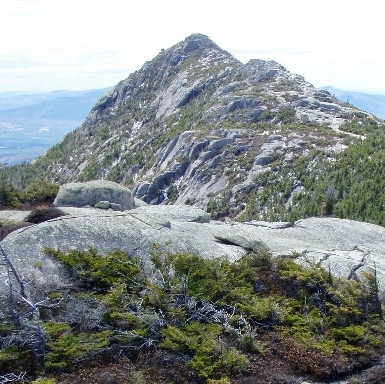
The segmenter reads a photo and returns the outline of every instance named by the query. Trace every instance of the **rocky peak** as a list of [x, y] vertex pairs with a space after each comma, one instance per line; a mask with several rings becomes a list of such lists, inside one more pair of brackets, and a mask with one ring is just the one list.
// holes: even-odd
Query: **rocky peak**
[[115, 118], [118, 111], [128, 115], [141, 117], [140, 122], [156, 119], [163, 120], [174, 114], [198, 98], [204, 98], [206, 102], [201, 104], [200, 114], [206, 123], [217, 123], [228, 120], [242, 121], [246, 123], [262, 121], [279, 121], [275, 115], [282, 108], [292, 108], [294, 121], [312, 121], [330, 124], [344, 122], [339, 117], [347, 112], [353, 112], [352, 108], [344, 107], [326, 91], [316, 89], [301, 76], [293, 74], [277, 62], [254, 59], [243, 65], [231, 55], [219, 47], [206, 36], [201, 34], [193, 34], [167, 50], [163, 50], [152, 60], [144, 64], [142, 68], [132, 74], [96, 103], [86, 120], [84, 128], [92, 128], [95, 123]]
[[[132, 106], [136, 99], [140, 108], [145, 104], [151, 103], [152, 110], [158, 109], [157, 117], [168, 113], [164, 113], [166, 109], [172, 113], [178, 107], [182, 106], [204, 87], [210, 77], [201, 78], [201, 70], [207, 70], [222, 63], [234, 64], [239, 62], [227, 52], [223, 50], [203, 34], [193, 34], [167, 50], [162, 49], [160, 53], [152, 60], [145, 63], [141, 69], [135, 72], [120, 83], [95, 104], [87, 118], [85, 124], [89, 125], [101, 120], [105, 120], [107, 116], [114, 116], [117, 109], [126, 104]], [[174, 103], [167, 98], [160, 106], [160, 98], [165, 98], [160, 94], [175, 93], [183, 86], [188, 92], [182, 92], [181, 99]], [[173, 105], [165, 107], [165, 103]], [[160, 92], [157, 98], [155, 92]], [[192, 95], [187, 94], [191, 91]]]
[[196, 33], [189, 36], [181, 43], [177, 45], [182, 45], [183, 43], [183, 48], [182, 50], [183, 54], [188, 54], [197, 49], [201, 48], [206, 49], [206, 48], [219, 50], [222, 51], [220, 47], [213, 42], [209, 37], [203, 34]]

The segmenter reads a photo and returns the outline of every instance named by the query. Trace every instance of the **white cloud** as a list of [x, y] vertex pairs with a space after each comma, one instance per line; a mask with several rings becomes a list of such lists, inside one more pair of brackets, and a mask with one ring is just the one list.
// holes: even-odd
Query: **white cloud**
[[382, 23], [381, 4], [380, 0], [368, 0], [358, 5], [341, 0], [316, 2], [309, 0], [273, 0], [269, 2], [243, 1], [225, 1], [144, 0], [135, 2], [124, 0], [0, 0], [0, 91], [35, 88], [41, 90], [59, 88], [85, 89], [112, 85], [128, 76], [130, 72], [141, 67], [145, 61], [151, 60], [161, 49], [170, 47], [192, 33], [200, 32], [207, 35], [222, 48], [244, 62], [252, 58], [259, 58], [277, 61], [292, 71], [300, 74], [317, 86], [330, 85], [341, 88], [385, 93], [385, 78], [382, 74], [385, 67], [384, 34], [381, 27]]

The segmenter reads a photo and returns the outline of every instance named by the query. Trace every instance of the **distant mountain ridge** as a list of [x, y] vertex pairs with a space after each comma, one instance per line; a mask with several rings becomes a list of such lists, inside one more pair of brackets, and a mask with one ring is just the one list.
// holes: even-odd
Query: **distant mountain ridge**
[[45, 92], [21, 93], [22, 94], [11, 92], [0, 92], [0, 111], [5, 110], [9, 110], [32, 105], [38, 105], [43, 102], [47, 102], [55, 100], [59, 98], [72, 99], [76, 100], [81, 100], [87, 98], [92, 98], [99, 97], [105, 93], [112, 89], [112, 87], [106, 87], [108, 88], [76, 91], [58, 90], [49, 92]]
[[351, 104], [358, 108], [371, 113], [380, 118], [384, 120], [385, 118], [385, 96], [383, 95], [370, 94], [359, 92], [355, 92], [342, 90], [335, 88], [331, 86], [325, 86], [321, 88], [329, 92], [342, 102], [350, 103]]
[[94, 104], [104, 93], [108, 92], [110, 88], [80, 91], [65, 91], [65, 90], [43, 93], [24, 94], [0, 93], [0, 162], [11, 164], [19, 163], [25, 161], [30, 161], [42, 154], [53, 145], [62, 140], [65, 134], [78, 127], [84, 120], [88, 112]]
[[[12, 98], [12, 102], [8, 99], [0, 100], [0, 118], [15, 119], [23, 118], [26, 119], [41, 119], [64, 120], [84, 120], [87, 113], [94, 104], [96, 100], [109, 90], [108, 89], [89, 91], [82, 91], [71, 96], [73, 92], [61, 91], [47, 94], [47, 98], [45, 94], [29, 97], [21, 97]], [[22, 103], [25, 104], [14, 108], [1, 109], [7, 101], [15, 104]]]
[[13, 97], [24, 95], [29, 95], [40, 94], [43, 92], [41, 91], [1, 91], [0, 94], [0, 99], [12, 98]]

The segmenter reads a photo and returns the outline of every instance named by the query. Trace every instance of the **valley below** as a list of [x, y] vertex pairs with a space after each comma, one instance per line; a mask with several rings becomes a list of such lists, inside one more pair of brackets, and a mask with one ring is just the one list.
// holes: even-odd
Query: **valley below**
[[78, 128], [83, 122], [92, 105], [110, 88], [99, 90], [93, 90], [73, 92], [67, 91], [57, 91], [46, 93], [23, 94], [19, 95], [5, 94], [0, 94], [0, 162], [12, 165], [31, 161], [43, 154], [48, 149], [62, 140], [66, 134]]

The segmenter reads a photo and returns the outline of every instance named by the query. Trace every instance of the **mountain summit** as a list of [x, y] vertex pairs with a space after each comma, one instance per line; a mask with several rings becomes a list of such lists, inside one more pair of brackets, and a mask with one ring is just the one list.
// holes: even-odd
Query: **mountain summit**
[[[43, 171], [46, 176], [59, 182], [107, 179], [124, 184], [133, 189], [136, 196], [151, 204], [167, 203], [190, 204], [207, 209], [216, 217], [235, 217], [243, 214], [244, 208], [253, 209], [253, 218], [283, 218], [276, 211], [272, 217], [266, 213], [279, 201], [284, 210], [291, 207], [294, 196], [304, 190], [303, 173], [295, 171], [296, 165], [309, 162], [308, 171], [317, 161], [330, 162], [338, 152], [346, 148], [348, 140], [356, 138], [351, 127], [369, 122], [374, 126], [380, 124], [374, 117], [338, 100], [327, 91], [316, 89], [301, 76], [290, 72], [277, 62], [256, 59], [243, 64], [204, 35], [193, 34], [167, 50], [163, 50], [152, 60], [121, 82], [94, 105], [83, 125], [31, 165], [34, 173]], [[279, 190], [278, 182], [283, 182], [284, 190]], [[264, 196], [273, 193], [278, 196]]]
[[[141, 99], [141, 109], [147, 108], [158, 118], [166, 118], [185, 106], [203, 93], [208, 97], [213, 97], [212, 106], [208, 105], [205, 109], [205, 121], [228, 120], [234, 115], [230, 113], [237, 110], [237, 119], [240, 119], [239, 112], [248, 112], [248, 121], [258, 122], [258, 117], [263, 111], [289, 105], [296, 108], [297, 119], [332, 123], [342, 109], [334, 104], [338, 103], [327, 91], [317, 90], [301, 76], [292, 74], [275, 61], [251, 60], [244, 65], [227, 52], [221, 49], [205, 35], [194, 34], [167, 50], [162, 50], [152, 61], [145, 63], [143, 67], [118, 84], [116, 88], [105, 96], [95, 105], [85, 123], [92, 124], [101, 119], [105, 119], [110, 113], [126, 104], [134, 98]], [[267, 116], [263, 116], [262, 121], [272, 120]], [[325, 109], [332, 113], [324, 113]], [[273, 94], [278, 100], [272, 99]], [[220, 102], [221, 108], [215, 101]], [[333, 104], [327, 105], [321, 103]]]
[[156, 117], [166, 117], [175, 112], [176, 108], [181, 108], [199, 95], [205, 88], [209, 86], [210, 76], [202, 76], [202, 71], [206, 71], [206, 75], [214, 68], [218, 69], [223, 67], [239, 65], [241, 64], [228, 53], [222, 50], [205, 35], [193, 34], [183, 41], [167, 50], [162, 50], [152, 61], [145, 63], [143, 67], [118, 84], [116, 88], [97, 103], [86, 120], [86, 124], [92, 123], [114, 111], [134, 98], [141, 97], [141, 103], [146, 102], [146, 105], [140, 106], [149, 108], [152, 112], [156, 111]]

